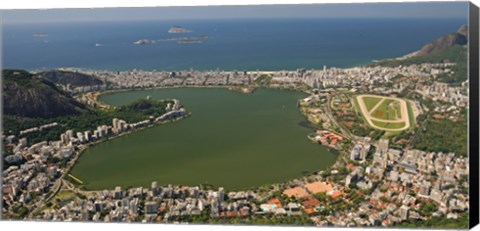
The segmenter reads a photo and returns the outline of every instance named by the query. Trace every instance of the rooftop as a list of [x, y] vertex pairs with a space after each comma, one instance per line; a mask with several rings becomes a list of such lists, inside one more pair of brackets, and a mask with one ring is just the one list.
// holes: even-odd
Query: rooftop
[[308, 183], [310, 184], [305, 184], [304, 187], [310, 192], [314, 194], [322, 192], [329, 193], [327, 192], [333, 191], [333, 188], [330, 186], [322, 182], [317, 181], [319, 182]]
[[303, 188], [299, 187], [297, 187], [293, 188], [287, 189], [283, 191], [283, 194], [287, 195], [289, 197], [295, 196], [293, 197], [297, 198], [302, 198], [306, 196], [308, 196], [308, 194]]

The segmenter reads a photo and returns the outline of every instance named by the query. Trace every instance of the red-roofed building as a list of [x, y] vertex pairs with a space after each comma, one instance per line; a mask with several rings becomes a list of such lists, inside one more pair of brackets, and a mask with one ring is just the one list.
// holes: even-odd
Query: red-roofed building
[[331, 140], [330, 145], [333, 145], [331, 146], [336, 145], [337, 141], [338, 140], [334, 138], [333, 140], [332, 138], [332, 142]]
[[292, 196], [296, 198], [302, 198], [309, 195], [303, 188], [299, 187], [294, 187], [296, 188], [292, 188], [284, 190], [283, 193], [284, 194], [288, 197], [292, 197]]
[[343, 193], [338, 191], [335, 191], [335, 192], [331, 194], [331, 196], [334, 200], [335, 199], [343, 195]]
[[303, 198], [302, 205], [307, 208], [312, 208], [318, 206], [322, 205], [321, 204], [320, 201], [319, 201], [315, 198], [311, 196], [308, 196]]
[[316, 211], [312, 208], [305, 208], [304, 211], [306, 214], [311, 214], [315, 212]]
[[349, 163], [347, 166], [347, 167], [350, 171], [354, 171], [356, 168], [353, 164]]
[[315, 194], [322, 192], [328, 193], [334, 190], [333, 189], [331, 186], [330, 186], [322, 182], [318, 181], [319, 182], [308, 183], [310, 184], [305, 184], [304, 186], [310, 193]]
[[271, 199], [266, 203], [271, 204], [272, 204], [276, 205], [277, 208], [281, 208], [282, 206], [278, 198], [275, 198]]
[[227, 211], [226, 214], [227, 217], [233, 217], [237, 216], [237, 212], [235, 211]]

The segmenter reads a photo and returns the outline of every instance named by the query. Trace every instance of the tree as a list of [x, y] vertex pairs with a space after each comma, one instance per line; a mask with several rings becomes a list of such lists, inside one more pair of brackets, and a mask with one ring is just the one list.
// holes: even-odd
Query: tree
[[437, 211], [437, 207], [433, 203], [429, 202], [425, 203], [426, 202], [422, 202], [420, 206], [419, 211], [422, 216], [430, 216], [433, 212]]
[[328, 197], [328, 195], [324, 192], [321, 192], [314, 194], [314, 197], [320, 201], [326, 201]]

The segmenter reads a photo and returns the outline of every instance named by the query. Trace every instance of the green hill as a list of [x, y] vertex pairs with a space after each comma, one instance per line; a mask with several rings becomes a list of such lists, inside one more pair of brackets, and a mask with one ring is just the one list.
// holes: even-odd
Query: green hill
[[47, 71], [36, 74], [40, 77], [52, 82], [56, 84], [66, 85], [69, 84], [72, 86], [84, 86], [99, 85], [103, 84], [103, 81], [94, 76], [76, 72], [57, 70], [53, 70], [51, 71]]
[[2, 72], [3, 76], [2, 97], [3, 95], [3, 114], [8, 115], [35, 118], [49, 118], [66, 115], [77, 115], [87, 108], [75, 100], [70, 96], [56, 87], [53, 83], [35, 76], [28, 72], [20, 70], [5, 70]]
[[372, 66], [384, 66], [393, 67], [403, 65], [403, 66], [415, 64], [428, 63], [444, 63], [448, 62], [457, 64], [451, 69], [455, 72], [452, 74], [443, 74], [437, 77], [438, 81], [456, 85], [468, 79], [467, 64], [468, 50], [466, 46], [468, 42], [468, 25], [463, 25], [455, 32], [442, 36], [427, 44], [417, 51], [403, 57], [403, 59], [388, 59], [369, 65]]
[[22, 130], [54, 122], [56, 122], [60, 125], [43, 131], [33, 132], [19, 136], [18, 138], [25, 137], [33, 143], [45, 140], [57, 140], [62, 133], [69, 129], [79, 132], [95, 129], [98, 125], [106, 125], [111, 124], [113, 118], [118, 118], [123, 119], [130, 123], [133, 123], [148, 119], [152, 116], [157, 117], [166, 112], [165, 108], [168, 103], [173, 103], [169, 100], [152, 100], [140, 99], [128, 105], [122, 106], [115, 108], [104, 110], [89, 107], [75, 100], [69, 95], [56, 87], [54, 83], [22, 70], [3, 70], [3, 90], [2, 94], [4, 98], [3, 110], [4, 110], [2, 125], [6, 135], [17, 135]]
[[438, 81], [447, 83], [452, 84], [458, 84], [468, 79], [467, 58], [468, 51], [467, 48], [463, 46], [456, 45], [447, 49], [424, 55], [421, 56], [411, 57], [403, 60], [391, 59], [378, 62], [371, 65], [378, 66], [384, 66], [393, 67], [403, 65], [403, 66], [415, 64], [428, 63], [433, 63], [452, 62], [457, 64], [452, 67], [454, 74], [443, 74], [438, 77]]

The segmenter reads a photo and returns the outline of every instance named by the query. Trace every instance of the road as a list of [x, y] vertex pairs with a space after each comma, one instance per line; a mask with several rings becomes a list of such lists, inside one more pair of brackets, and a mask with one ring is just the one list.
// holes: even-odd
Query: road
[[340, 129], [341, 133], [347, 138], [352, 140], [356, 139], [356, 136], [351, 133], [350, 131], [344, 128], [337, 122], [332, 113], [331, 108], [331, 101], [332, 99], [330, 95], [329, 96], [328, 94], [327, 99], [326, 115], [333, 124]]
[[53, 185], [50, 190], [52, 193], [49, 197], [45, 198], [46, 193], [41, 195], [35, 204], [28, 208], [31, 212], [30, 212], [29, 216], [31, 216], [36, 213], [40, 211], [39, 210], [44, 208], [46, 203], [54, 197], [61, 189], [63, 185], [68, 185], [63, 183], [64, 179], [64, 178], [70, 171], [73, 166], [76, 162], [80, 155], [86, 148], [86, 146], [83, 146], [76, 151], [73, 159], [71, 159], [67, 164], [67, 166], [64, 170], [61, 176], [56, 179], [53, 184]]

